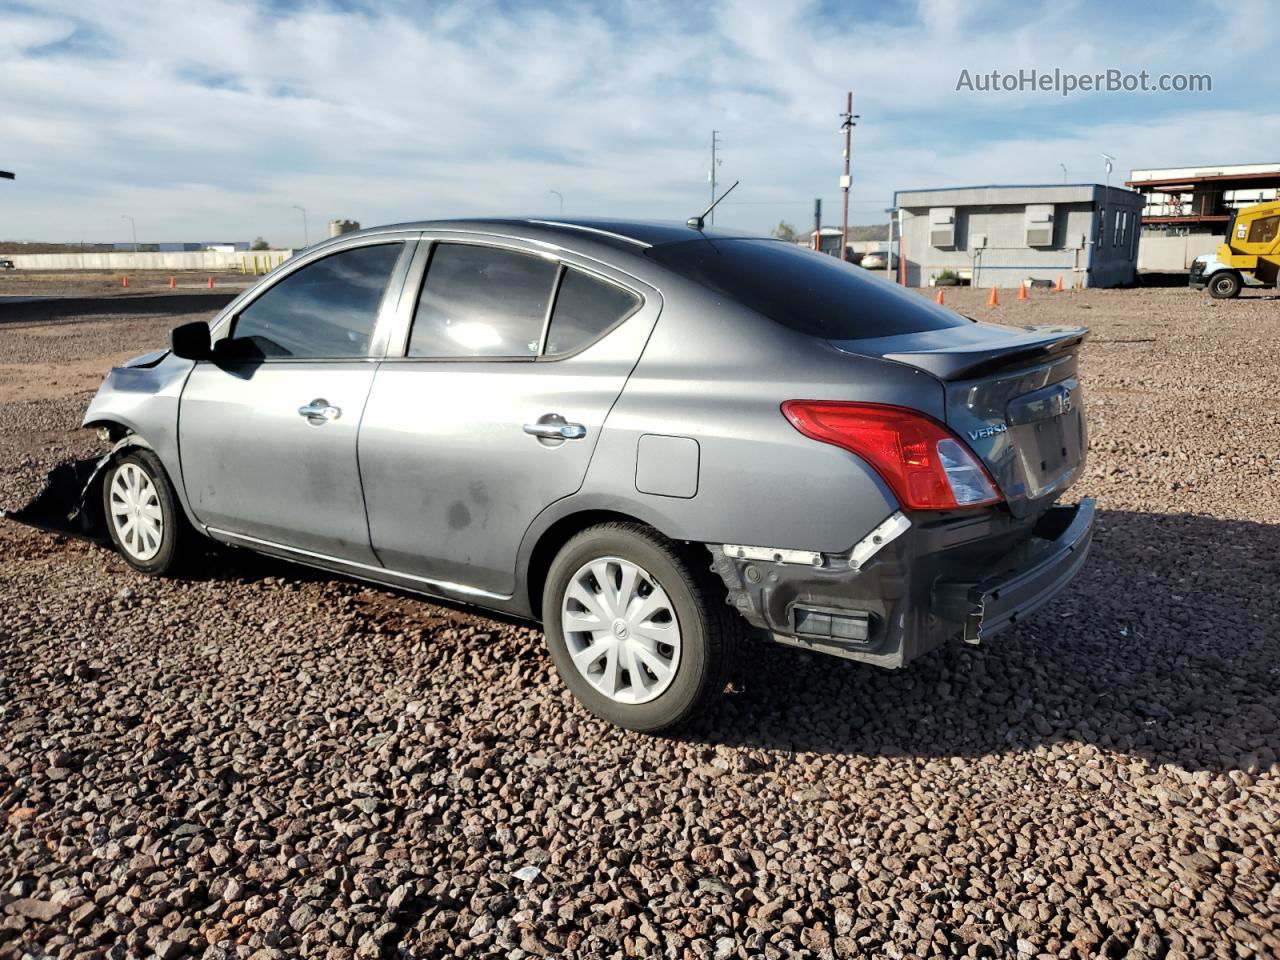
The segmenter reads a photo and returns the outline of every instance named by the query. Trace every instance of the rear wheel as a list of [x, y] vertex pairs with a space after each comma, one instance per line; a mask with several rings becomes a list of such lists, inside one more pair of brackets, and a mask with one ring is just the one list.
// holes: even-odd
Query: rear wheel
[[103, 483], [103, 511], [109, 535], [128, 564], [138, 571], [149, 574], [168, 574], [176, 569], [181, 559], [181, 549], [190, 539], [190, 533], [171, 484], [158, 458], [149, 450], [135, 449], [117, 458], [107, 469]]
[[1238, 297], [1242, 287], [1242, 280], [1239, 274], [1231, 270], [1224, 270], [1214, 274], [1209, 281], [1209, 291], [1211, 296], [1216, 299], [1228, 299]]
[[640, 731], [657, 731], [685, 722], [722, 691], [740, 628], [708, 577], [698, 575], [670, 541], [639, 523], [609, 523], [587, 529], [570, 540], [555, 558], [548, 573], [543, 596], [544, 625], [549, 648], [562, 681], [591, 712], [616, 725]]

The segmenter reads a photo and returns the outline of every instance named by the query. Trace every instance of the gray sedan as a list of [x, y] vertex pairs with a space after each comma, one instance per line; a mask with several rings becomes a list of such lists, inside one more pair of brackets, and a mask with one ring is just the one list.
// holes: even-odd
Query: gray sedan
[[198, 536], [399, 588], [541, 621], [562, 681], [593, 712], [623, 726], [650, 731], [678, 724], [720, 691], [739, 645], [749, 637], [895, 668], [946, 642], [980, 643], [1054, 596], [1084, 562], [1093, 526], [1093, 504], [1055, 505], [1083, 468], [1086, 444], [1077, 351], [1084, 329], [1022, 330], [976, 323], [844, 262], [777, 241], [677, 224], [594, 221], [491, 220], [410, 223], [348, 234], [310, 248], [245, 292], [210, 322], [176, 328], [170, 347], [112, 370], [84, 418], [113, 444], [84, 485], [85, 516], [95, 513], [128, 563], [144, 573], [168, 573], [189, 557]]

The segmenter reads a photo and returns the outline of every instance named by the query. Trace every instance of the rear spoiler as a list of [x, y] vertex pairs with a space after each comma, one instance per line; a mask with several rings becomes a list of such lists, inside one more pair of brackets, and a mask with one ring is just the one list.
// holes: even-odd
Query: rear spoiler
[[[882, 353], [884, 359], [906, 364], [927, 372], [944, 381], [970, 378], [1023, 366], [1032, 366], [1074, 349], [1082, 343], [1088, 334], [1086, 327], [1057, 327], [1036, 329], [996, 328], [1009, 334], [975, 338], [972, 342], [943, 347]], [[983, 324], [970, 330], [993, 330], [990, 325]]]

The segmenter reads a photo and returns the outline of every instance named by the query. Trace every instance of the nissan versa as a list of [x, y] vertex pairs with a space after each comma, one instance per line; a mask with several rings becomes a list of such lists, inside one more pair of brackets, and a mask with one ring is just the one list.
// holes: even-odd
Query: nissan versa
[[898, 667], [947, 641], [978, 643], [1041, 605], [1069, 582], [1085, 560], [1095, 519], [1092, 502], [1054, 506], [1083, 468], [1086, 444], [1077, 358], [1084, 328], [1018, 329], [974, 322], [841, 261], [782, 242], [680, 224], [498, 220], [413, 223], [348, 234], [308, 249], [234, 300], [212, 321], [175, 328], [169, 348], [112, 369], [83, 420], [114, 444], [109, 454], [62, 479], [76, 484], [78, 504], [65, 517], [102, 523], [127, 562], [144, 573], [169, 573], [192, 551], [194, 534], [364, 579], [540, 620], [562, 681], [591, 711], [621, 726], [650, 731], [680, 723], [720, 690], [739, 639], [749, 634], [882, 667]]

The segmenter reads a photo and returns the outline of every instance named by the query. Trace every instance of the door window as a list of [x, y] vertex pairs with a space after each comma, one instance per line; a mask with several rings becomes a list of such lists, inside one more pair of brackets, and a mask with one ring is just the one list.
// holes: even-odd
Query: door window
[[548, 357], [562, 356], [582, 348], [635, 311], [640, 306], [640, 299], [633, 293], [621, 287], [570, 268], [566, 270], [556, 295], [544, 353]]
[[434, 247], [415, 314], [407, 356], [425, 358], [460, 358], [493, 357], [533, 359], [538, 353], [558, 266], [547, 259], [500, 248], [473, 244], [439, 243]]
[[1254, 221], [1250, 226], [1247, 242], [1252, 243], [1269, 243], [1275, 239], [1277, 234], [1277, 229], [1280, 225], [1280, 216], [1270, 216]]
[[267, 357], [319, 359], [363, 358], [367, 356], [383, 295], [403, 246], [401, 242], [354, 247], [316, 261], [292, 273], [261, 295], [239, 314], [231, 332], [238, 353], [248, 350]]

